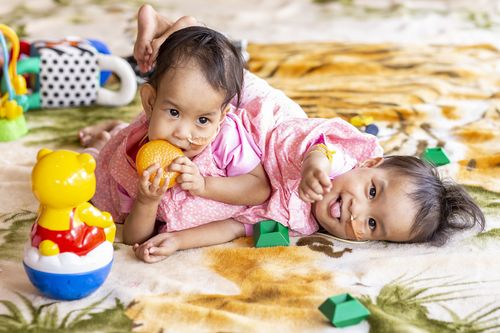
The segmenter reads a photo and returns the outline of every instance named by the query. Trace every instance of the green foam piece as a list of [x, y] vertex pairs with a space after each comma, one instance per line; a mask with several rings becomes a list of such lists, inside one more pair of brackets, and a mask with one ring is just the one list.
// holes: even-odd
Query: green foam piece
[[259, 248], [262, 247], [285, 246], [289, 246], [290, 241], [288, 228], [277, 222], [273, 220], [266, 220], [258, 223], [253, 226], [253, 234], [255, 247]]
[[7, 119], [0, 119], [0, 141], [12, 141], [26, 134], [28, 131], [24, 115], [21, 115], [15, 119], [11, 120]]
[[369, 310], [355, 298], [347, 293], [333, 296], [325, 300], [318, 308], [335, 327], [344, 327], [358, 324], [363, 320], [370, 315]]
[[427, 148], [422, 155], [422, 158], [432, 164], [436, 166], [440, 166], [445, 165], [450, 163], [450, 161], [446, 153], [442, 147], [437, 147], [433, 148]]

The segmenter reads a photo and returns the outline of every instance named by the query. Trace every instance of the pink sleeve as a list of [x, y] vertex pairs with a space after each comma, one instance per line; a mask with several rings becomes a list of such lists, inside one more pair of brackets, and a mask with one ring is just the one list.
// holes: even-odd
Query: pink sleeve
[[134, 201], [129, 195], [126, 191], [121, 185], [117, 184], [118, 193], [120, 205], [120, 212], [123, 213], [128, 214], [131, 212]]
[[336, 151], [333, 155], [331, 163], [331, 167], [329, 176], [331, 180], [332, 179], [354, 168], [358, 161], [345, 151], [342, 146], [330, 143], [324, 133], [321, 133], [318, 137], [312, 144], [308, 146], [307, 151], [313, 146], [319, 144], [324, 144], [331, 150]]
[[261, 152], [251, 136], [243, 126], [240, 119], [232, 113], [228, 113], [217, 137], [212, 144], [212, 148], [215, 161], [218, 167], [226, 170], [227, 176], [235, 176], [245, 174], [253, 170], [261, 161]]

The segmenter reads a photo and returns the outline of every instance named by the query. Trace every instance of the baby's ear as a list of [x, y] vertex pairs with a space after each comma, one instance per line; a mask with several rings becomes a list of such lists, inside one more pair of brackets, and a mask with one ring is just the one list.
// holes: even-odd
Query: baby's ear
[[147, 83], [143, 84], [140, 90], [141, 100], [143, 108], [149, 120], [153, 111], [154, 106], [156, 98], [156, 91], [154, 87], [150, 84]]
[[227, 114], [230, 110], [231, 109], [229, 103], [228, 105], [224, 107], [223, 111], [221, 112], [220, 123], [222, 123], [225, 118]]
[[376, 157], [374, 158], [370, 158], [360, 163], [359, 166], [360, 167], [370, 168], [377, 167], [383, 163], [383, 157]]

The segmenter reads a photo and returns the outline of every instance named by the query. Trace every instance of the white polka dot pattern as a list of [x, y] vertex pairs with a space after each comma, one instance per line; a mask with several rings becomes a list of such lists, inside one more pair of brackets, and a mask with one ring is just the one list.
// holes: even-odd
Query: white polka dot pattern
[[77, 106], [88, 106], [95, 102], [99, 85], [99, 72], [96, 51], [90, 47], [86, 48], [77, 47], [76, 52], [67, 52], [70, 46], [59, 47], [56, 48], [43, 48], [39, 50], [41, 61], [41, 66], [39, 75], [40, 95], [42, 108], [72, 107]]

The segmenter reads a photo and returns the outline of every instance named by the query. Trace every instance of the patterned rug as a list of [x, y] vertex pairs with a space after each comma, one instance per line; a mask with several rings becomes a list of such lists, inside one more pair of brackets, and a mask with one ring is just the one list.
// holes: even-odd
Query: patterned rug
[[30, 283], [22, 267], [23, 247], [35, 218], [38, 203], [31, 193], [30, 175], [37, 151], [40, 147], [79, 149], [75, 135], [80, 127], [106, 119], [132, 119], [140, 110], [138, 99], [126, 107], [113, 108], [97, 107], [32, 111], [26, 113], [30, 133], [21, 139], [0, 145], [0, 332], [267, 332], [326, 332], [335, 330], [316, 308], [327, 298], [338, 293], [348, 292], [359, 298], [372, 313], [368, 320], [346, 330], [352, 332], [500, 332], [500, 268], [496, 258], [500, 249], [500, 111], [500, 77], [498, 70], [499, 50], [487, 45], [462, 47], [440, 46], [415, 46], [315, 43], [316, 44], [250, 45], [250, 69], [301, 104], [311, 117], [341, 117], [347, 119], [356, 115], [372, 116], [380, 130], [379, 137], [386, 153], [418, 155], [427, 147], [442, 146], [453, 162], [439, 169], [466, 186], [482, 207], [487, 217], [487, 231], [477, 235], [472, 232], [457, 235], [445, 246], [438, 248], [427, 245], [407, 245], [376, 242], [361, 244], [348, 244], [317, 235], [293, 238], [291, 247], [255, 249], [250, 238], [242, 238], [225, 245], [178, 252], [161, 263], [150, 265], [137, 261], [130, 248], [117, 241], [113, 268], [104, 285], [88, 298], [71, 302], [57, 302], [43, 297]]

